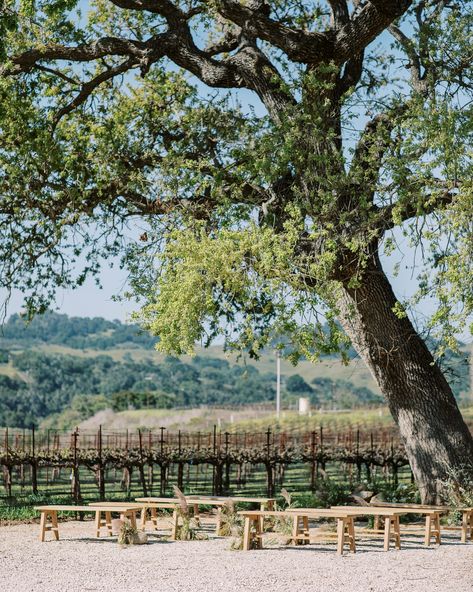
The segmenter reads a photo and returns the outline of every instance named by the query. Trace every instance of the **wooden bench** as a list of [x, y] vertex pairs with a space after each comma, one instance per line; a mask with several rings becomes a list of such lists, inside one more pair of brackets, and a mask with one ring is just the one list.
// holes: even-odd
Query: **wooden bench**
[[[434, 530], [430, 525], [431, 535], [436, 537], [437, 542], [440, 544], [440, 514], [452, 511], [459, 511], [462, 515], [462, 521], [461, 526], [444, 526], [445, 530], [461, 530], [461, 542], [466, 544], [469, 535], [471, 540], [473, 540], [473, 508], [464, 507], [454, 508], [448, 506], [440, 505], [410, 504], [403, 504], [391, 502], [375, 501], [370, 503], [378, 507], [388, 507], [405, 508], [412, 511], [412, 513], [416, 513], [415, 510], [419, 510], [419, 514], [424, 510], [430, 510], [438, 513], [438, 517], [434, 518]], [[428, 518], [426, 514], [426, 526], [425, 537], [429, 539], [429, 543], [425, 543], [430, 545], [430, 537], [428, 537]], [[431, 517], [430, 522], [433, 522]]]
[[110, 505], [95, 504], [79, 506], [69, 505], [59, 505], [37, 506], [34, 509], [40, 512], [40, 540], [44, 542], [46, 532], [51, 531], [55, 539], [59, 541], [58, 512], [73, 513], [95, 513], [95, 526], [96, 536], [100, 537], [101, 528], [107, 527], [109, 536], [112, 536], [112, 520], [111, 516], [112, 512], [118, 512], [121, 519], [129, 519], [132, 525], [136, 527], [136, 512], [140, 509], [137, 504], [127, 506], [122, 504], [110, 506]]
[[292, 537], [293, 544], [307, 544], [310, 542], [309, 531], [309, 518], [327, 518], [336, 520], [337, 524], [337, 554], [342, 555], [346, 541], [351, 552], [355, 552], [354, 516], [348, 513], [326, 509], [293, 509], [285, 511], [239, 511], [238, 514], [244, 517], [243, 550], [247, 551], [253, 548], [261, 549], [264, 528], [263, 523], [264, 518], [273, 516], [290, 518], [293, 522]]
[[[276, 499], [272, 498], [246, 497], [202, 496], [185, 496], [186, 502], [192, 509], [194, 517], [199, 525], [200, 523], [200, 506], [214, 506], [217, 510], [215, 531], [218, 536], [220, 534], [222, 518], [222, 508], [227, 505], [231, 500], [234, 504], [243, 503], [259, 503], [261, 510], [272, 510]], [[156, 512], [153, 508], [179, 507], [180, 500], [177, 498], [153, 497], [141, 497], [134, 500], [138, 503], [146, 505], [145, 516], [146, 516], [148, 509], [151, 513], [151, 519], [157, 528]], [[178, 509], [173, 514], [173, 520], [172, 539], [177, 531]], [[143, 524], [143, 513], [142, 516], [142, 528], [144, 528]]]
[[190, 496], [185, 496], [186, 500], [190, 500], [192, 504], [193, 499], [205, 500], [209, 500], [209, 502], [222, 502], [225, 504], [231, 501], [236, 505], [240, 503], [255, 503], [260, 505], [260, 510], [263, 511], [267, 510], [272, 511], [274, 510], [274, 506], [276, 502], [276, 498], [249, 497], [245, 496], [202, 496], [192, 495]]
[[[389, 551], [391, 538], [393, 537], [396, 549], [401, 549], [400, 530], [400, 524], [399, 517], [404, 513], [401, 509], [389, 508], [380, 508], [364, 506], [332, 506], [332, 510], [345, 511], [357, 517], [373, 516], [375, 520], [373, 529], [363, 529], [364, 534], [371, 534], [376, 535], [381, 533], [384, 537], [384, 550]], [[380, 530], [379, 522], [380, 518], [384, 520], [384, 528]]]
[[[395, 506], [391, 505], [387, 506], [332, 506], [337, 509], [353, 511], [364, 516], [375, 516], [374, 531], [379, 530], [379, 519], [383, 517], [383, 513], [387, 516], [390, 511], [400, 515], [417, 514], [425, 516], [424, 541], [425, 546], [429, 546], [433, 536], [439, 545], [441, 542], [440, 517], [442, 510], [418, 507], [410, 507], [400, 504]], [[399, 523], [399, 519], [397, 519], [397, 527], [398, 533], [402, 532], [406, 532], [406, 529], [401, 529]], [[412, 533], [412, 528], [408, 530]], [[385, 540], [385, 550], [386, 548], [386, 538]], [[386, 519], [385, 521], [385, 530], [386, 528]]]

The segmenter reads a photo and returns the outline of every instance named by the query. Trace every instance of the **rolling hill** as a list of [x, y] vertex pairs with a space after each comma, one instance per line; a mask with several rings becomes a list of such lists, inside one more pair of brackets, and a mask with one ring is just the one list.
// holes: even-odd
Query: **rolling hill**
[[[221, 347], [197, 348], [197, 355], [177, 358], [162, 355], [154, 349], [155, 338], [143, 332], [136, 326], [99, 318], [89, 319], [48, 312], [26, 326], [22, 318], [15, 314], [4, 324], [0, 339], [0, 424], [28, 428], [32, 423], [58, 427], [69, 427], [109, 408], [116, 413], [125, 413], [138, 409], [168, 409], [178, 407], [197, 407], [201, 405], [240, 405], [273, 401], [275, 396], [275, 354], [266, 351], [258, 361], [225, 353]], [[359, 359], [354, 359], [347, 367], [334, 357], [325, 357], [316, 365], [303, 360], [295, 367], [282, 359], [283, 404], [295, 404], [300, 395], [309, 398], [313, 406], [325, 408], [350, 408], [383, 403], [379, 391], [366, 368]], [[455, 357], [453, 384], [459, 398], [470, 389], [468, 366]]]

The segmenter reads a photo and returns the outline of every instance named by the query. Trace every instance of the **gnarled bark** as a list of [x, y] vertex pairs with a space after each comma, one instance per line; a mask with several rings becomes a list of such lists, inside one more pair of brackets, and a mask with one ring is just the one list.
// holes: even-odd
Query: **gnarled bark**
[[340, 313], [339, 318], [353, 345], [370, 370], [385, 396], [391, 412], [399, 428], [423, 503], [435, 503], [441, 500], [442, 482], [452, 476], [452, 472], [461, 471], [473, 476], [473, 438], [462, 417], [451, 389], [429, 350], [407, 317], [399, 318], [393, 310], [397, 300], [381, 265], [377, 253], [370, 261], [361, 286], [355, 289], [344, 285], [338, 304]]

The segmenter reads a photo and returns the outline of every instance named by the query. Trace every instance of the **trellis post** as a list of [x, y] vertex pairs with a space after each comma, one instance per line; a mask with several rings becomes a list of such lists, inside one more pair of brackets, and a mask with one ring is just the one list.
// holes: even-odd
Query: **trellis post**
[[103, 462], [103, 456], [102, 449], [103, 451], [102, 430], [102, 425], [99, 425], [98, 436], [98, 470], [99, 492], [99, 498], [102, 502], [105, 498], [105, 472]]
[[164, 433], [165, 427], [161, 426], [160, 429], [160, 442], [159, 440], [160, 448], [160, 460], [161, 458], [160, 465], [160, 496], [164, 496], [166, 487], [166, 466], [164, 460]]
[[139, 472], [140, 480], [144, 496], [147, 497], [147, 488], [145, 476], [144, 471], [144, 457], [143, 452], [142, 433], [140, 429], [138, 429], [139, 445], [139, 453], [140, 457], [139, 468]]

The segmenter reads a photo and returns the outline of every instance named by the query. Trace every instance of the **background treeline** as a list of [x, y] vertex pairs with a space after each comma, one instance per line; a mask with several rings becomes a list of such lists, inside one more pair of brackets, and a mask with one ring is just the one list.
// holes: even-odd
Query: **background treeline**
[[[241, 405], [275, 400], [275, 373], [262, 373], [254, 365], [238, 365], [219, 358], [201, 355], [186, 362], [170, 356], [157, 361], [151, 357], [154, 339], [140, 332], [139, 328], [101, 319], [73, 318], [49, 312], [28, 325], [17, 315], [13, 315], [4, 326], [0, 344], [0, 426], [27, 427], [43, 423], [48, 418], [47, 424], [55, 427], [68, 428], [106, 408], [121, 411], [132, 409], [165, 409], [175, 407], [194, 407], [202, 405]], [[348, 408], [382, 403], [381, 397], [369, 388], [357, 386], [339, 378], [315, 378], [308, 381], [297, 373], [283, 379], [283, 403], [295, 403], [299, 397], [307, 397], [313, 406]], [[451, 355], [445, 363], [450, 372], [454, 389], [458, 395], [469, 391], [469, 368], [464, 357]], [[96, 355], [72, 355], [44, 350], [50, 344], [73, 346], [82, 349], [84, 345], [97, 351]], [[119, 360], [102, 351], [122, 348], [122, 354]], [[141, 354], [137, 360], [127, 353], [123, 356], [123, 348], [134, 352], [139, 348]], [[147, 350], [151, 353], [148, 359], [143, 350]]]
[[[71, 419], [82, 420], [105, 408], [121, 411], [129, 409], [160, 408], [222, 404], [240, 405], [275, 400], [274, 374], [263, 374], [253, 366], [232, 365], [225, 360], [197, 356], [189, 364], [168, 356], [160, 364], [147, 359], [143, 362], [131, 361], [118, 362], [105, 355], [85, 358], [71, 355], [51, 354], [27, 350], [21, 353], [11, 354], [11, 365], [19, 374], [14, 378], [0, 374], [0, 426], [28, 427], [46, 417], [59, 414], [69, 408], [75, 411]], [[306, 383], [302, 377], [295, 375], [287, 380], [285, 395], [286, 402], [294, 401], [300, 396], [307, 396], [313, 405], [326, 404], [331, 401], [339, 407], [381, 402], [380, 398], [368, 388], [356, 388], [343, 380], [317, 379], [311, 384]]]
[[142, 331], [138, 326], [130, 324], [124, 324], [117, 320], [111, 321], [101, 318], [70, 317], [66, 315], [49, 311], [41, 315], [36, 316], [28, 325], [19, 314], [13, 314], [3, 326], [0, 331], [0, 342], [3, 348], [18, 346], [32, 346], [43, 343], [65, 345], [69, 348], [107, 350], [125, 345], [130, 348], [134, 346], [152, 349], [157, 339]]

